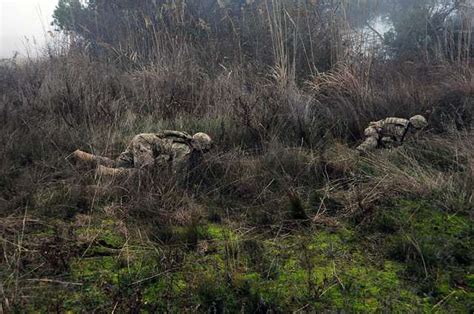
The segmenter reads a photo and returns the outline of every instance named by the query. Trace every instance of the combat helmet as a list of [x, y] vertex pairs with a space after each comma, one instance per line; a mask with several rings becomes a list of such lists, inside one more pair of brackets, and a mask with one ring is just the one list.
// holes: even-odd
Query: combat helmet
[[202, 132], [200, 132], [193, 135], [193, 141], [196, 148], [201, 150], [203, 151], [207, 151], [211, 149], [212, 145], [212, 141], [211, 137], [207, 134]]
[[427, 119], [420, 115], [415, 115], [409, 119], [411, 125], [416, 129], [422, 129], [429, 125], [428, 124]]

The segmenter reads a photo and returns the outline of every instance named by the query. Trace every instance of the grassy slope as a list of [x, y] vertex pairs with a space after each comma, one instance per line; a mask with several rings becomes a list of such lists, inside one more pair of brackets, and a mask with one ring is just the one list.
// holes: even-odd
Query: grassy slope
[[[299, 204], [309, 217], [315, 217], [312, 222], [291, 220], [295, 202], [286, 201], [287, 219], [265, 225], [228, 213], [236, 210], [232, 204], [242, 202], [242, 196], [223, 195], [231, 200], [208, 198], [199, 200], [200, 217], [182, 224], [146, 225], [139, 218], [133, 219], [115, 198], [95, 198], [86, 211], [81, 212], [77, 197], [71, 201], [70, 182], [40, 189], [34, 195], [24, 217], [11, 218], [5, 236], [4, 254], [11, 259], [11, 272], [1, 272], [5, 302], [10, 301], [11, 309], [93, 311], [125, 311], [131, 309], [154, 312], [201, 311], [247, 312], [343, 310], [353, 312], [393, 311], [400, 312], [468, 312], [474, 308], [472, 203], [457, 190], [454, 197], [445, 181], [432, 182], [441, 175], [465, 178], [465, 164], [460, 161], [458, 171], [453, 171], [449, 155], [432, 153], [447, 147], [431, 140], [391, 152], [380, 152], [368, 158], [355, 158], [350, 150], [339, 147], [332, 154], [339, 156], [326, 165], [327, 169], [346, 167], [347, 158], [352, 158], [348, 173], [326, 186], [332, 193], [315, 192], [307, 198], [301, 197]], [[433, 165], [414, 166], [415, 162], [425, 162], [424, 158], [432, 158]], [[363, 195], [352, 212], [348, 209], [357, 197], [353, 193]], [[368, 200], [369, 195], [378, 198]]]

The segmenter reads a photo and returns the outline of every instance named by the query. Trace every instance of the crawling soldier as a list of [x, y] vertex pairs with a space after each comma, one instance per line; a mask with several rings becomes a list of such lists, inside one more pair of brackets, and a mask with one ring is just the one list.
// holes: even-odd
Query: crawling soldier
[[189, 163], [191, 158], [197, 154], [201, 154], [207, 151], [211, 148], [212, 142], [211, 138], [206, 133], [196, 133], [193, 137], [184, 132], [176, 131], [163, 131], [156, 133], [149, 133], [139, 134], [134, 137], [126, 149], [119, 157], [114, 160], [106, 157], [98, 156], [77, 150], [73, 153], [73, 157], [77, 160], [83, 161], [93, 165], [98, 166], [97, 170], [98, 174], [105, 175], [119, 175], [129, 173], [139, 169], [149, 169], [155, 166], [170, 166], [173, 171], [176, 171]]
[[400, 146], [407, 137], [426, 127], [428, 124], [426, 119], [422, 115], [417, 115], [407, 120], [408, 119], [390, 117], [382, 120], [370, 123], [369, 127], [365, 129], [364, 134], [366, 137], [365, 141], [356, 148], [360, 152], [367, 152], [377, 148], [390, 148]]

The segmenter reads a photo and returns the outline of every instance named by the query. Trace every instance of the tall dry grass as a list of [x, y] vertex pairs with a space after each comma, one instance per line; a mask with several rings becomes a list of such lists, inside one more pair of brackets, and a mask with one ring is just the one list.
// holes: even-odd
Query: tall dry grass
[[[240, 225], [270, 231], [316, 224], [337, 226], [341, 217], [361, 217], [370, 221], [373, 211], [388, 198], [407, 197], [431, 198], [448, 211], [472, 210], [473, 167], [472, 118], [472, 68], [466, 65], [470, 51], [462, 56], [463, 68], [456, 62], [412, 63], [382, 57], [376, 52], [365, 54], [350, 33], [349, 21], [334, 1], [290, 1], [271, 0], [253, 2], [243, 7], [222, 7], [212, 1], [191, 1], [185, 9], [180, 1], [158, 13], [165, 18], [141, 13], [129, 20], [121, 20], [120, 30], [109, 39], [107, 27], [101, 28], [95, 46], [77, 37], [70, 38], [69, 49], [50, 50], [46, 57], [22, 62], [13, 60], [0, 64], [0, 217], [4, 269], [0, 274], [7, 277], [0, 287], [0, 293], [7, 310], [29, 297], [28, 282], [22, 280], [24, 261], [34, 260], [34, 254], [45, 247], [47, 253], [37, 266], [49, 276], [51, 269], [63, 270], [64, 261], [78, 253], [64, 227], [59, 226], [54, 243], [39, 244], [23, 236], [38, 224], [55, 219], [67, 222], [92, 213], [111, 215], [131, 229], [137, 225], [140, 239], [173, 245], [176, 241], [173, 226], [186, 227], [186, 241], [194, 249], [197, 245], [199, 223], [203, 221], [233, 221]], [[136, 133], [172, 129], [207, 132], [215, 139], [217, 148], [188, 176], [175, 178], [157, 172], [125, 182], [109, 182], [94, 175], [92, 170], [78, 168], [66, 157], [77, 148], [111, 157], [116, 156]], [[368, 122], [390, 116], [408, 117], [431, 110], [430, 129], [415, 142], [393, 151], [377, 152], [366, 158], [358, 157], [352, 148], [362, 139], [362, 133]], [[101, 27], [115, 21], [107, 19]]]

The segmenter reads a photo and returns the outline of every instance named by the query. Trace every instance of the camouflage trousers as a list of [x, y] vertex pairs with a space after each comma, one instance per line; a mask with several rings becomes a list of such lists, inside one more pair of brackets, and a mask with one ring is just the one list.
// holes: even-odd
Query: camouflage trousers
[[376, 149], [379, 145], [379, 138], [376, 136], [369, 136], [371, 137], [367, 137], [363, 143], [359, 145], [356, 149], [361, 152], [365, 152], [370, 151]]
[[357, 150], [362, 152], [366, 152], [379, 148], [392, 148], [397, 147], [401, 145], [401, 142], [397, 141], [390, 137], [384, 137], [380, 138], [380, 136], [370, 136], [365, 139], [365, 141], [356, 148]]
[[[78, 150], [73, 153], [77, 159], [92, 165], [100, 167], [103, 171], [106, 168], [140, 169], [151, 166], [155, 163], [156, 146], [160, 139], [152, 134], [141, 134], [134, 137], [125, 151], [120, 154], [119, 157], [114, 160], [107, 157], [100, 156], [91, 154]], [[162, 158], [167, 158], [164, 155]]]

